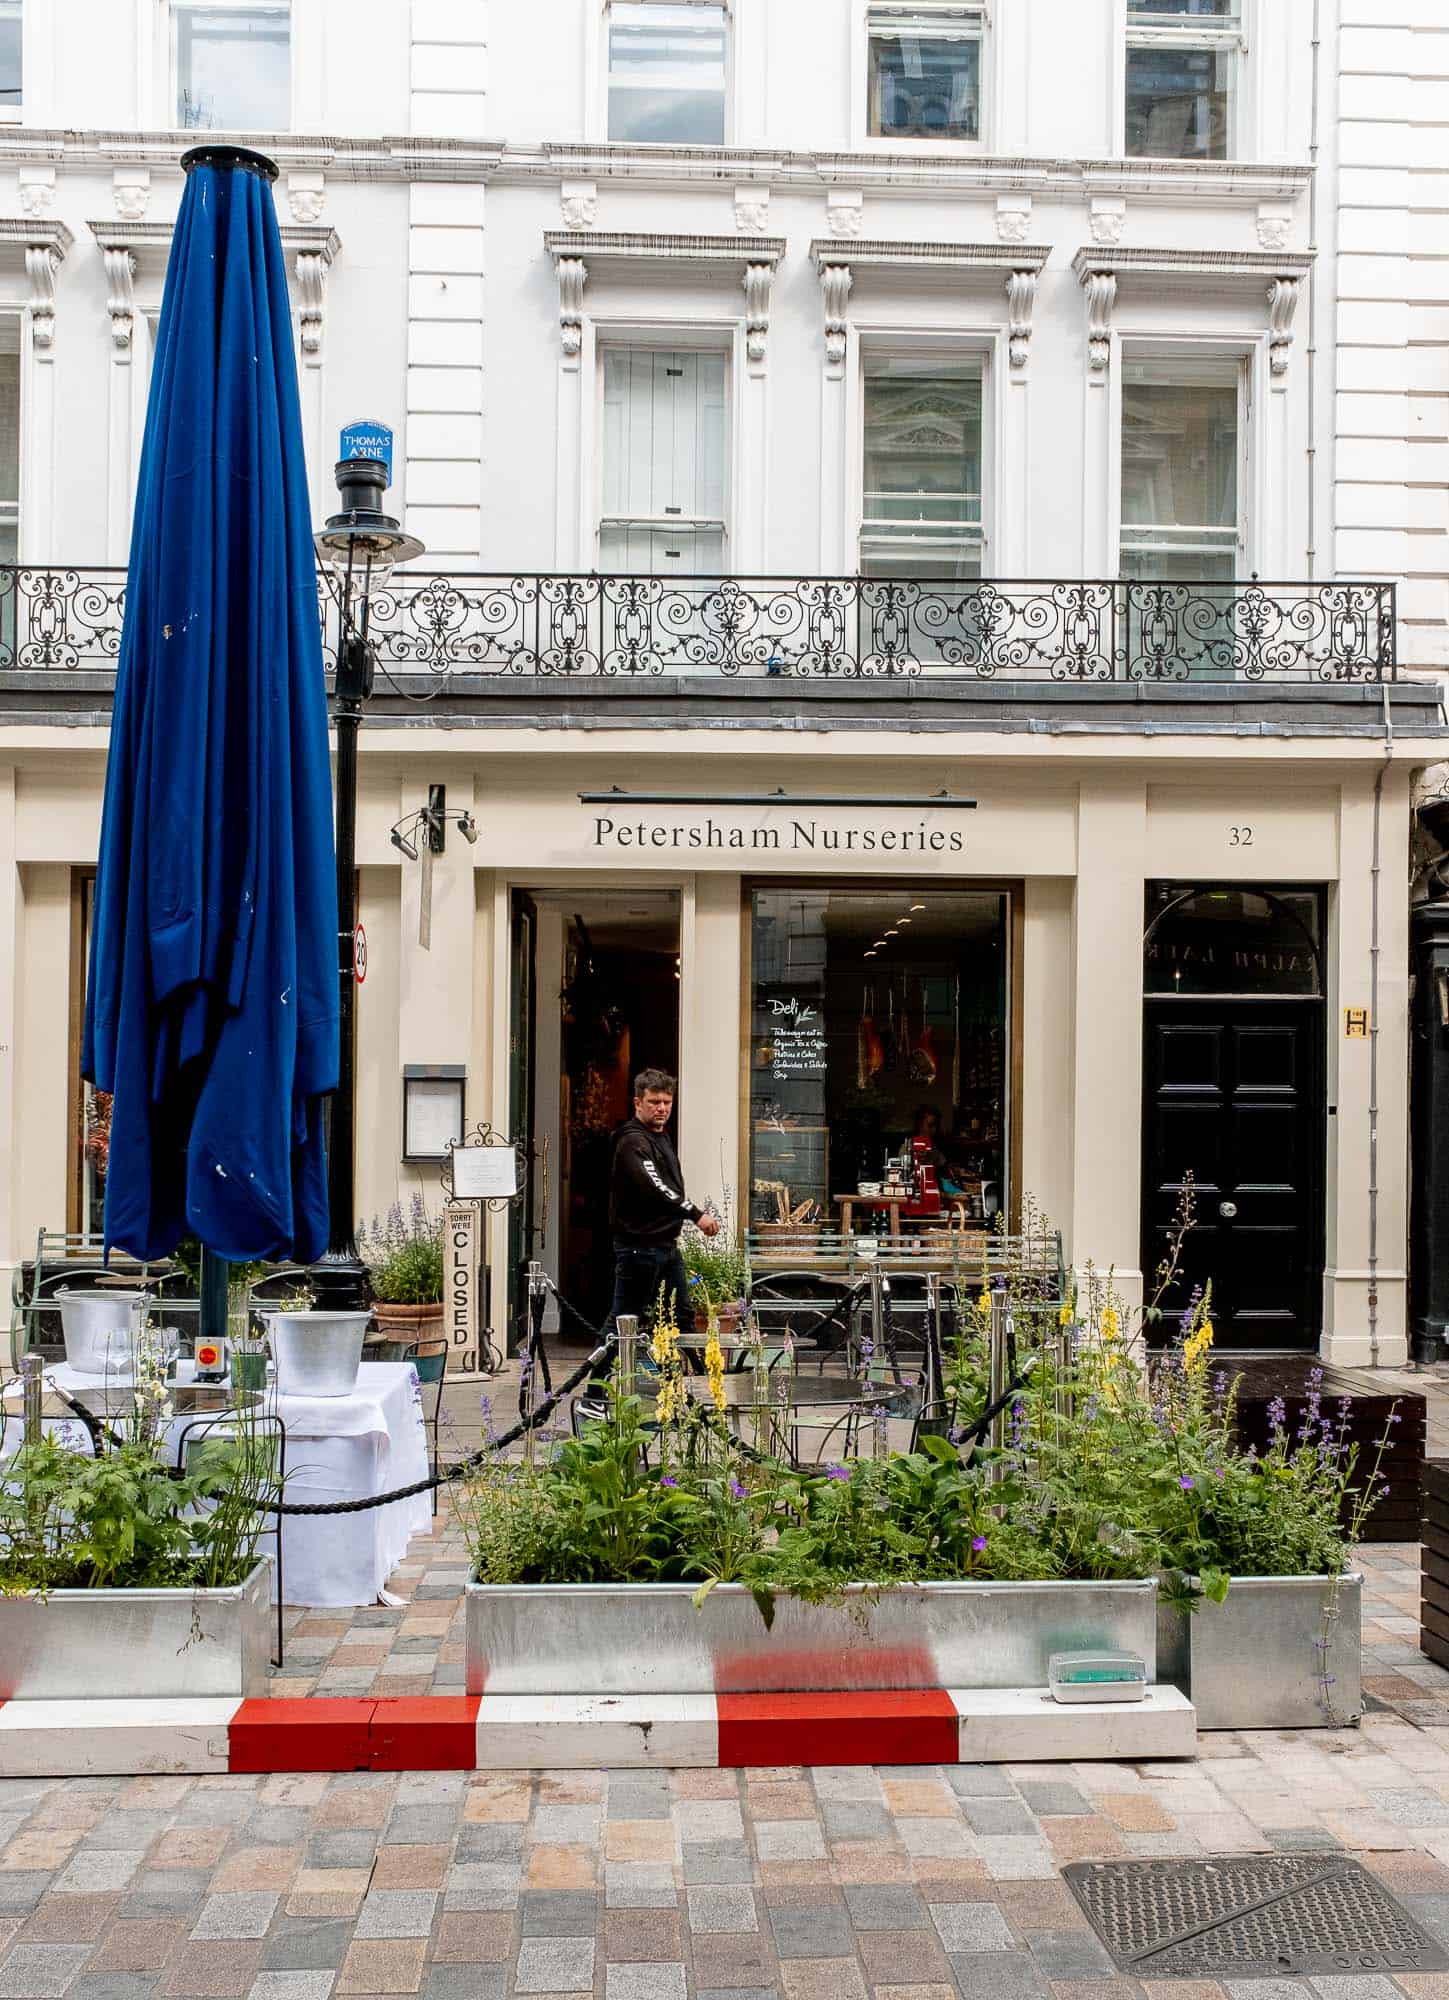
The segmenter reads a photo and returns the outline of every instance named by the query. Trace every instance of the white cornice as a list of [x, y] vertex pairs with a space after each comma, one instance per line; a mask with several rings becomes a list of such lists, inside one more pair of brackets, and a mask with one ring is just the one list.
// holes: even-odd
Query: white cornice
[[605, 263], [682, 264], [714, 268], [766, 265], [773, 269], [785, 254], [787, 239], [737, 235], [697, 235], [563, 230], [544, 232], [545, 249], [556, 259], [582, 259], [589, 264]]
[[826, 265], [847, 265], [855, 269], [905, 269], [919, 272], [934, 269], [950, 272], [977, 270], [993, 272], [1040, 271], [1051, 255], [1050, 246], [994, 242], [939, 243], [916, 240], [817, 238], [810, 243], [810, 255], [817, 268]]
[[[899, 190], [948, 197], [1016, 191], [1086, 200], [1093, 194], [1121, 195], [1144, 202], [1201, 199], [1231, 206], [1294, 200], [1309, 184], [1313, 170], [1306, 164], [1040, 157], [883, 150], [840, 152], [559, 142], [525, 145], [489, 140], [440, 137], [246, 133], [234, 136], [268, 153], [285, 172], [321, 168], [334, 180], [509, 182], [587, 178], [680, 187], [730, 186], [743, 181], [779, 188], [821, 187], [838, 182], [875, 191]], [[171, 130], [125, 131], [0, 126], [0, 165], [40, 164], [79, 169], [135, 164], [179, 172], [179, 160], [198, 135]]]
[[58, 260], [63, 258], [73, 246], [74, 236], [65, 223], [55, 218], [0, 217], [0, 243], [30, 249], [48, 249]]
[[[173, 222], [163, 220], [135, 221], [109, 219], [92, 221], [87, 226], [102, 250], [127, 249], [139, 258], [154, 257], [164, 264], [169, 251], [173, 233]], [[324, 224], [281, 224], [280, 232], [284, 247], [290, 254], [319, 256], [330, 266], [342, 246], [337, 231]]]
[[1093, 274], [1109, 273], [1119, 280], [1139, 276], [1194, 283], [1206, 278], [1255, 280], [1304, 277], [1312, 267], [1314, 253], [1305, 251], [1187, 250], [1091, 244], [1080, 248], [1073, 259], [1073, 272], [1082, 284]]

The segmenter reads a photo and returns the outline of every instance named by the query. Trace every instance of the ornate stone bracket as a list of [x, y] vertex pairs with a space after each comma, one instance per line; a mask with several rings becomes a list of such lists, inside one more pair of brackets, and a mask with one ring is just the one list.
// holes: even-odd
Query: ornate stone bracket
[[587, 266], [582, 258], [560, 255], [554, 259], [559, 292], [559, 318], [562, 352], [566, 360], [578, 360], [582, 344], [583, 312], [584, 293], [587, 280]]
[[135, 304], [133, 288], [138, 263], [132, 250], [123, 246], [104, 248], [103, 255], [107, 286], [107, 306], [111, 323], [112, 343], [121, 354], [129, 356], [133, 341]]
[[1106, 373], [1110, 363], [1112, 321], [1117, 289], [1116, 275], [1110, 271], [1087, 271], [1081, 277], [1087, 300], [1089, 369], [1095, 373]]
[[37, 350], [48, 351], [53, 345], [55, 324], [55, 279], [59, 258], [54, 248], [47, 244], [31, 244], [26, 247], [26, 266], [30, 289], [31, 336]]
[[1012, 270], [1006, 281], [1008, 309], [1008, 337], [1010, 366], [1014, 370], [1024, 370], [1027, 364], [1038, 278], [1034, 269]]
[[843, 374], [848, 342], [847, 304], [853, 281], [849, 263], [821, 261], [819, 269], [819, 278], [822, 295], [826, 374], [836, 378]]
[[773, 263], [752, 262], [746, 266], [743, 281], [746, 298], [745, 330], [747, 360], [753, 367], [762, 368], [766, 359], [771, 291], [775, 267]]
[[1292, 325], [1298, 304], [1300, 285], [1298, 278], [1285, 276], [1274, 279], [1267, 288], [1270, 374], [1275, 380], [1275, 386], [1282, 387], [1289, 368], [1290, 350], [1293, 339]]

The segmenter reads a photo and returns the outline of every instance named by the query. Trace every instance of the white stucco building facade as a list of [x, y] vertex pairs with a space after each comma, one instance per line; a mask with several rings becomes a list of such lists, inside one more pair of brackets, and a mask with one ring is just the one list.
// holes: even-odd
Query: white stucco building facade
[[[234, 129], [278, 161], [315, 513], [328, 513], [340, 427], [367, 418], [394, 431], [394, 507], [429, 550], [385, 613], [380, 690], [363, 737], [359, 883], [371, 965], [359, 1010], [359, 1207], [437, 1185], [436, 1165], [404, 1157], [403, 1073], [462, 1071], [467, 1113], [526, 1143], [533, 1182], [526, 1224], [490, 1223], [492, 1322], [504, 1325], [524, 1239], [585, 1299], [598, 1296], [597, 1146], [630, 1066], [655, 1055], [680, 1071], [680, 1142], [691, 1182], [767, 1225], [778, 1185], [827, 1221], [929, 1104], [972, 1221], [1034, 1195], [1063, 1228], [1071, 1256], [1114, 1265], [1135, 1292], [1185, 1166], [1212, 1192], [1202, 1250], [1238, 1346], [1318, 1347], [1341, 1361], [1399, 1360], [1406, 1344], [1407, 925], [1411, 783], [1441, 756], [1438, 673], [1449, 651], [1449, 168], [1449, 23], [1430, 0], [918, 0], [683, 0], [28, 0], [0, 15], [17, 78], [0, 130], [0, 481], [10, 609], [0, 673], [0, 1003], [0, 1262], [25, 1258], [40, 1226], [86, 1228], [97, 1192], [74, 1053], [118, 590], [181, 153], [199, 129]], [[428, 947], [419, 944], [420, 872], [389, 839], [438, 783], [483, 833], [437, 858]], [[769, 1023], [814, 996], [824, 1041], [785, 1060]]]

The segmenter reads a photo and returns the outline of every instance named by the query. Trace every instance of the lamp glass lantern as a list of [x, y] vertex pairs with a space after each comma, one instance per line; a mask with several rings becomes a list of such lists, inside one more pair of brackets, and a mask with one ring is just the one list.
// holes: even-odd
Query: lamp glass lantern
[[432, 1163], [445, 1161], [453, 1144], [461, 1142], [464, 1136], [466, 1071], [463, 1065], [405, 1065], [403, 1069], [403, 1160], [409, 1163]]
[[328, 519], [313, 541], [320, 560], [333, 571], [343, 589], [362, 599], [383, 588], [394, 567], [425, 554], [425, 544], [404, 532], [395, 518], [381, 511], [380, 503], [387, 484], [386, 466], [379, 460], [361, 458], [338, 462], [334, 471], [342, 510]]

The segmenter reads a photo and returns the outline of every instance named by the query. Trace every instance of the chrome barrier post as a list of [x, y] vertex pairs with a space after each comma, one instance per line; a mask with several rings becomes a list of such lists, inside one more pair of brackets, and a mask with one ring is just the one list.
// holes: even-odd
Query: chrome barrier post
[[617, 1370], [619, 1393], [624, 1396], [632, 1396], [635, 1392], [637, 1340], [639, 1323], [636, 1315], [620, 1314], [617, 1319], [618, 1353]]
[[23, 1389], [23, 1441], [27, 1446], [39, 1443], [42, 1433], [42, 1383], [41, 1379], [42, 1365], [41, 1357], [32, 1351], [22, 1357], [20, 1366]]

